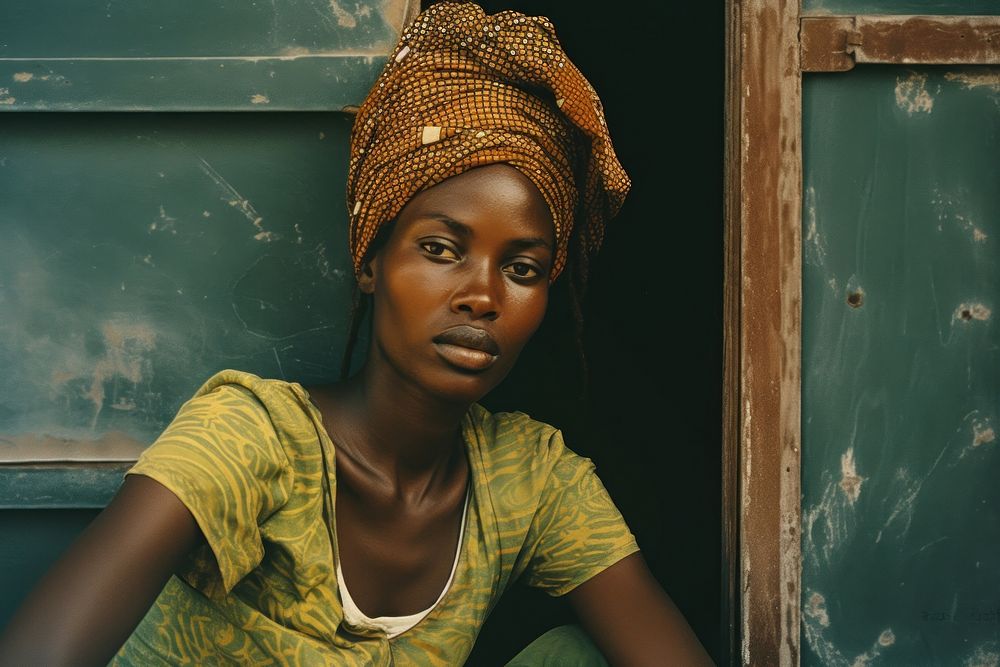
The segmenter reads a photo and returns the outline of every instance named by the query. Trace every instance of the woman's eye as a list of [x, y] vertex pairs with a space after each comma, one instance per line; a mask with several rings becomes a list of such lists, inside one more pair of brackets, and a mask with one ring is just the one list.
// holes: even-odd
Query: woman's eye
[[525, 262], [514, 262], [504, 267], [504, 271], [517, 277], [522, 278], [533, 278], [539, 275], [540, 273], [539, 269], [533, 265]]
[[443, 243], [432, 241], [425, 241], [420, 244], [421, 248], [430, 255], [452, 259], [457, 258], [457, 254], [450, 248]]

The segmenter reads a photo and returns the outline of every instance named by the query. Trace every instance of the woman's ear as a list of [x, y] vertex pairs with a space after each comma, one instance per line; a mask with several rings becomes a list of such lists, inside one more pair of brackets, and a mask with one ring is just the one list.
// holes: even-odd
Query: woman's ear
[[375, 287], [375, 271], [373, 265], [375, 260], [374, 258], [370, 261], [366, 261], [362, 264], [360, 272], [357, 279], [360, 291], [365, 294], [373, 294]]

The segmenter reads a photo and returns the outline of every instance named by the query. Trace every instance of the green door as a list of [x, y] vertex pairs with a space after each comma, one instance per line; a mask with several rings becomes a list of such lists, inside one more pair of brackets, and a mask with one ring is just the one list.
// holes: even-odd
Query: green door
[[[1000, 215], [1000, 67], [861, 65], [849, 72], [806, 74], [803, 83], [802, 541], [802, 665], [996, 665], [1000, 657], [1000, 461]], [[997, 14], [996, 2], [969, 0], [945, 2], [869, 2], [809, 0], [803, 10], [845, 13]]]

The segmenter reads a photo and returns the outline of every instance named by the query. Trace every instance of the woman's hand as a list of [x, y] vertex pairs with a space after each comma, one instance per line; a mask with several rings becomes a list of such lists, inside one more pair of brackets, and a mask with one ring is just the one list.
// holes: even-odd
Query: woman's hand
[[156, 481], [140, 475], [129, 475], [114, 499], [48, 573], [29, 596], [0, 637], [0, 666], [44, 665], [51, 667], [62, 665], [106, 665], [141, 620], [183, 558], [203, 539], [194, 518], [175, 495]]
[[700, 667], [714, 664], [682, 615], [652, 575], [640, 554], [635, 552], [571, 591], [567, 596], [589, 635], [613, 666], [656, 666]]

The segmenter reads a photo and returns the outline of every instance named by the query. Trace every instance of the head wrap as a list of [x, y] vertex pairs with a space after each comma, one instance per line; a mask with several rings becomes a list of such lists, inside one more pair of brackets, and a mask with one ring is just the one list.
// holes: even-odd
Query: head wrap
[[556, 249], [551, 277], [552, 281], [565, 266], [575, 215], [581, 214], [580, 241], [585, 252], [594, 252], [602, 242], [605, 221], [616, 214], [631, 184], [613, 150], [600, 101], [592, 86], [566, 57], [549, 20], [508, 10], [489, 17], [477, 4], [452, 1], [435, 3], [406, 27], [397, 46], [358, 113], [352, 133], [347, 197], [350, 216], [350, 245], [356, 273], [381, 226], [394, 219], [414, 195], [446, 179], [476, 167], [500, 162], [512, 164], [535, 184], [549, 206], [555, 226]]

